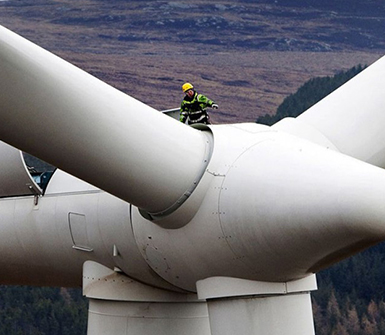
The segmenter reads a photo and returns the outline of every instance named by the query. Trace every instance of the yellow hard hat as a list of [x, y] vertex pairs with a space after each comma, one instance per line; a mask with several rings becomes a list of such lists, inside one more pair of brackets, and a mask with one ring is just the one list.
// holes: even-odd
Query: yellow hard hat
[[182, 89], [184, 93], [191, 89], [193, 89], [193, 85], [190, 83], [186, 83], [182, 85]]

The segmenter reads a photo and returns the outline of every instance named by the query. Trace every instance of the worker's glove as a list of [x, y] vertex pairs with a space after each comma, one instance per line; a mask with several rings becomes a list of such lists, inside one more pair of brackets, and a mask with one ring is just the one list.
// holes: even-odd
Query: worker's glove
[[213, 109], [217, 109], [220, 107], [216, 104], [212, 104], [211, 108], [212, 107]]

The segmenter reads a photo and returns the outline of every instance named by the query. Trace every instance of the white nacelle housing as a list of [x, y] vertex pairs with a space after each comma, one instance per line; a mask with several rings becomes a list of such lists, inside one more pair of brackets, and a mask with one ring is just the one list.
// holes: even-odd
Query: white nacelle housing
[[284, 282], [305, 277], [327, 266], [348, 255], [359, 251], [382, 240], [385, 235], [383, 220], [385, 210], [381, 204], [384, 198], [385, 176], [381, 169], [283, 132], [275, 131], [268, 127], [254, 124], [211, 126], [214, 139], [213, 155], [204, 175], [197, 188], [185, 204], [168, 217], [155, 223], [144, 220], [138, 212], [133, 213], [133, 225], [139, 248], [150, 266], [164, 279], [178, 287], [193, 291], [197, 280], [215, 276], [224, 276], [274, 282]]

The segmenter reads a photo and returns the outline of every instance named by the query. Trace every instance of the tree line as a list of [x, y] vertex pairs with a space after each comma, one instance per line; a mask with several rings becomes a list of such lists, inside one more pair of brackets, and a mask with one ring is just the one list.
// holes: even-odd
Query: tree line
[[266, 114], [257, 118], [256, 122], [262, 124], [271, 125], [286, 117], [296, 117], [328, 95], [342, 85], [359, 73], [365, 68], [361, 64], [346, 71], [342, 71], [333, 76], [319, 77], [313, 78], [305, 83], [294, 93], [285, 98], [278, 108], [275, 114], [273, 115]]
[[381, 335], [385, 333], [385, 242], [378, 245], [341, 262], [317, 274], [317, 278], [319, 290], [312, 294], [313, 304], [313, 311], [316, 330], [316, 335]]

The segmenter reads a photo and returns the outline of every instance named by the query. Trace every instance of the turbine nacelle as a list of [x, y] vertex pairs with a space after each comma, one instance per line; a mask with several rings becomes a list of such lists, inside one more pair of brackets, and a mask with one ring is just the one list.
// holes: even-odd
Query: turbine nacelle
[[[22, 176], [13, 192], [24, 192], [26, 179], [35, 196], [0, 200], [0, 206], [4, 215], [0, 244], [3, 264], [12, 283], [70, 285], [80, 282], [80, 270], [83, 265], [83, 282], [91, 300], [89, 328], [96, 333], [160, 334], [208, 335], [229, 334], [229, 324], [240, 326], [245, 332], [295, 335], [313, 333], [309, 292], [316, 288], [313, 273], [385, 239], [385, 173], [380, 167], [385, 166], [385, 115], [382, 111], [385, 97], [379, 87], [385, 87], [385, 76], [378, 75], [385, 66], [385, 58], [380, 61], [297, 119], [286, 119], [271, 127], [254, 124], [217, 125], [189, 127], [120, 92], [79, 69], [0, 26], [0, 139], [17, 148], [34, 155], [67, 172], [56, 170], [40, 202], [35, 199], [44, 192], [27, 175], [19, 151], [4, 144], [3, 150], [19, 165], [14, 174]], [[307, 315], [307, 322], [291, 322], [299, 315]], [[332, 115], [338, 112], [339, 125], [333, 124]], [[373, 82], [377, 87], [369, 94], [365, 94]], [[281, 323], [281, 316], [288, 311], [290, 315]], [[13, 195], [6, 184], [3, 193]], [[350, 117], [349, 122], [341, 122], [341, 116]], [[197, 282], [199, 296], [207, 301], [197, 301]], [[207, 305], [211, 317], [208, 325]], [[322, 116], [325, 110], [331, 120]], [[39, 130], [43, 119], [45, 130]], [[248, 315], [248, 320], [236, 317]], [[153, 311], [148, 305], [157, 304]], [[348, 137], [357, 134], [353, 141]]]
[[[385, 237], [385, 210], [382, 204], [385, 199], [385, 175], [382, 169], [294, 136], [259, 125], [251, 124], [211, 126], [214, 140], [214, 150], [206, 172], [196, 190], [186, 202], [171, 215], [154, 223], [144, 220], [137, 212], [133, 217], [134, 232], [143, 255], [159, 275], [176, 286], [194, 292], [197, 280], [214, 276], [224, 276], [271, 282], [285, 282], [305, 277], [365, 248], [382, 241]], [[163, 260], [160, 267], [156, 260]]]

